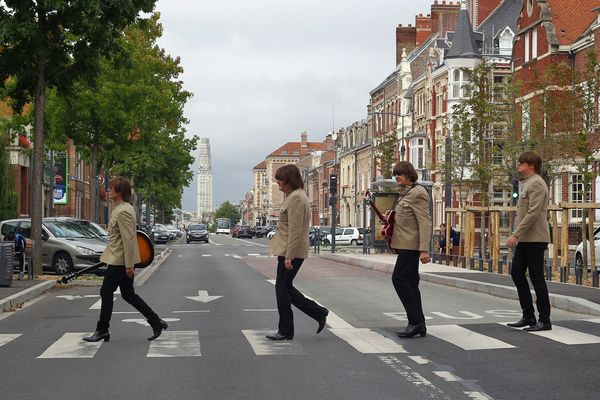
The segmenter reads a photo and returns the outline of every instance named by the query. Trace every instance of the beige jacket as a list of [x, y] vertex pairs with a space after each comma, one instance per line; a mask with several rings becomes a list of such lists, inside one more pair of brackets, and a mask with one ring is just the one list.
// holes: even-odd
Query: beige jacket
[[100, 261], [110, 265], [126, 266], [128, 268], [133, 268], [136, 263], [140, 262], [140, 257], [136, 234], [136, 219], [134, 210], [131, 204], [123, 202], [113, 208], [110, 219], [108, 228], [109, 236], [109, 242], [101, 256]]
[[535, 174], [522, 180], [522, 184], [520, 196], [517, 205], [517, 211], [514, 223], [514, 234], [518, 239], [519, 242], [543, 242], [548, 243], [550, 239], [549, 225], [547, 219], [547, 211], [549, 198], [547, 185], [540, 175]]
[[416, 185], [411, 190], [408, 186], [400, 190], [400, 200], [395, 209], [395, 223], [390, 247], [395, 249], [414, 250], [429, 252], [431, 236], [432, 232], [431, 219], [429, 212], [429, 195], [426, 188], [420, 185]]
[[307, 196], [303, 189], [297, 189], [288, 194], [285, 199], [281, 209], [278, 224], [278, 229], [273, 237], [269, 247], [272, 254], [290, 259], [298, 258], [303, 259], [308, 258], [309, 248], [309, 238], [310, 208]]

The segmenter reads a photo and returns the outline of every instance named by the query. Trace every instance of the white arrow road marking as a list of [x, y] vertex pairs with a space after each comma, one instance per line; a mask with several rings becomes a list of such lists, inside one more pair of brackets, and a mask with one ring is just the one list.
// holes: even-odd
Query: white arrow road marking
[[102, 341], [98, 342], [86, 342], [82, 340], [83, 337], [91, 335], [91, 332], [78, 333], [72, 332], [67, 332], [42, 353], [42, 354], [36, 358], [93, 358], [96, 353], [102, 344]]
[[273, 332], [274, 331], [260, 330], [242, 330], [242, 332], [252, 347], [256, 355], [297, 355], [306, 354], [306, 353], [302, 346], [296, 341], [291, 340], [275, 341], [266, 338], [265, 335]]
[[224, 296], [210, 296], [206, 290], [199, 290], [198, 292], [198, 296], [184, 296], [187, 298], [191, 300], [207, 303], [209, 302], [217, 299], [222, 297]]
[[0, 334], [0, 347], [4, 345], [21, 336], [21, 334]]
[[[145, 326], [150, 326], [146, 319], [140, 318], [133, 318], [129, 319], [124, 319], [121, 321], [129, 323], [130, 322], [139, 324]], [[178, 318], [163, 318], [162, 320], [166, 322], [173, 322], [180, 321], [180, 319]]]
[[[92, 310], [97, 310], [101, 309], [101, 304], [102, 300], [99, 300], [92, 304], [89, 309]], [[113, 302], [116, 301], [116, 297], [114, 297], [113, 300]]]
[[430, 362], [427, 358], [420, 356], [408, 356], [408, 358], [409, 358], [418, 364], [424, 365], [422, 364], [427, 364]]
[[201, 356], [199, 337], [198, 331], [164, 331], [160, 337], [150, 343], [150, 347], [146, 356], [150, 358], [171, 357], [197, 357]]
[[60, 295], [55, 297], [59, 298], [63, 298], [69, 301], [76, 299], [87, 298], [97, 298], [101, 296], [99, 295]]
[[438, 376], [444, 380], [448, 382], [457, 382], [461, 380], [449, 371], [433, 371], [434, 374]]

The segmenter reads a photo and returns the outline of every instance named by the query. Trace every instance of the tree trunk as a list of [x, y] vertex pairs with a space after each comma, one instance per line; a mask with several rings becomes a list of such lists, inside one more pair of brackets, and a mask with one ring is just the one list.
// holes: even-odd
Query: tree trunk
[[37, 80], [35, 92], [34, 136], [33, 163], [31, 190], [32, 195], [31, 214], [31, 238], [33, 241], [33, 258], [34, 274], [38, 275], [42, 274], [42, 234], [43, 202], [43, 179], [44, 157], [44, 121], [45, 99], [45, 73], [46, 59], [39, 59], [37, 65]]
[[89, 180], [90, 188], [90, 219], [97, 223], [98, 221], [98, 206], [99, 202], [98, 195], [98, 182], [97, 178], [98, 172], [98, 146], [94, 145], [92, 149], [91, 156], [91, 165], [90, 182]]

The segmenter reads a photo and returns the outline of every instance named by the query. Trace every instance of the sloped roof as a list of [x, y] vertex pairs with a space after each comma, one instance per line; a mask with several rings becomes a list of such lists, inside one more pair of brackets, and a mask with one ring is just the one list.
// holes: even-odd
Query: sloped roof
[[253, 168], [255, 170], [266, 169], [266, 162], [264, 161], [262, 161]]
[[600, 5], [600, 0], [547, 0], [552, 16], [552, 21], [556, 28], [556, 35], [561, 45], [569, 45], [576, 41], [581, 35], [591, 24], [598, 15], [592, 10]]
[[481, 52], [477, 42], [477, 36], [473, 31], [468, 12], [465, 6], [463, 6], [460, 11], [455, 32], [452, 39], [452, 45], [445, 58], [449, 59], [456, 58], [481, 58]]
[[507, 27], [509, 27], [515, 34], [517, 31], [517, 24], [524, 0], [503, 0], [498, 6], [480, 25], [477, 30], [483, 34], [484, 38], [484, 49], [492, 49], [494, 45], [494, 40], [497, 35]]
[[288, 142], [267, 156], [268, 157], [272, 157], [283, 156], [287, 157], [292, 156], [300, 156], [310, 151], [317, 150], [326, 150], [326, 142], [307, 142], [307, 147], [302, 148], [302, 142]]

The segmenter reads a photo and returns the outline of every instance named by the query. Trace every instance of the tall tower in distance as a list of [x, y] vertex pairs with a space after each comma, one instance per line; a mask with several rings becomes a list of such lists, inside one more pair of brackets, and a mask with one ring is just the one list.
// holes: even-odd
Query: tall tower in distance
[[212, 194], [212, 177], [211, 154], [209, 138], [200, 138], [199, 149], [199, 166], [197, 174], [197, 216], [200, 218], [205, 219], [206, 215], [212, 212], [213, 195]]

